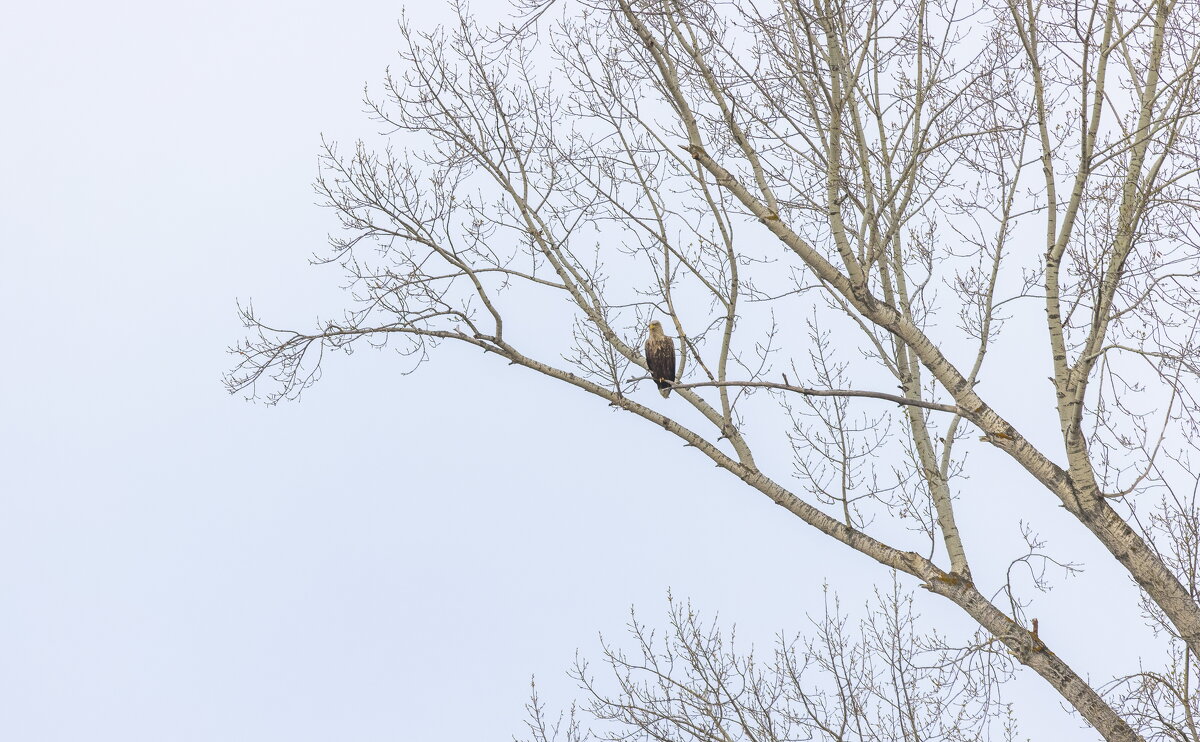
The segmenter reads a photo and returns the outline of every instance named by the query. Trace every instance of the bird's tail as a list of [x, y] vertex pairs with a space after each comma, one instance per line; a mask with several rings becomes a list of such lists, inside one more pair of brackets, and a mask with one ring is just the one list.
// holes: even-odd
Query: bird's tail
[[657, 383], [660, 393], [663, 398], [668, 398], [670, 394], [671, 390], [671, 383], [667, 381], [663, 380], [658, 380]]

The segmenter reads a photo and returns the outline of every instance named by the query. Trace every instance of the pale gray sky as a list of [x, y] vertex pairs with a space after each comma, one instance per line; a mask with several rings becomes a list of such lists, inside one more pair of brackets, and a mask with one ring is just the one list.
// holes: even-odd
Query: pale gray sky
[[[0, 32], [4, 161], [0, 171], [0, 299], [7, 325], [0, 413], [0, 739], [18, 742], [503, 740], [520, 731], [529, 677], [535, 672], [552, 707], [574, 697], [564, 674], [577, 648], [595, 655], [597, 631], [619, 636], [632, 603], [651, 623], [662, 619], [668, 587], [760, 639], [806, 628], [805, 614], [820, 612], [823, 581], [837, 582], [846, 604], [859, 605], [887, 573], [741, 488], [670, 437], [578, 393], [465, 350], [449, 348], [411, 377], [392, 353], [332, 357], [323, 381], [299, 403], [267, 408], [227, 396], [218, 381], [230, 360], [223, 349], [241, 336], [234, 301], [253, 297], [265, 315], [304, 324], [339, 304], [337, 271], [306, 264], [336, 223], [311, 194], [320, 132], [345, 141], [371, 129], [361, 111], [361, 90], [393, 62], [400, 3], [25, 3], [9, 9]], [[964, 506], [963, 531], [987, 532], [994, 509], [1030, 508], [1071, 529], [1022, 474], [1002, 466]], [[1028, 676], [1017, 687], [1026, 734], [1035, 739], [1091, 739], [1063, 714], [1042, 681]], [[1040, 615], [1087, 599], [1110, 575], [1096, 568], [1049, 595]], [[1086, 655], [1086, 636], [1058, 635], [1045, 617], [1042, 630], [1088, 671], [1107, 669]], [[422, 26], [450, 16], [437, 0], [408, 7]], [[964, 627], [953, 609], [921, 594], [922, 613]], [[1113, 628], [1137, 623], [1128, 607], [1109, 605]], [[1126, 668], [1138, 652], [1116, 647]], [[618, 465], [592, 466], [599, 450]]]

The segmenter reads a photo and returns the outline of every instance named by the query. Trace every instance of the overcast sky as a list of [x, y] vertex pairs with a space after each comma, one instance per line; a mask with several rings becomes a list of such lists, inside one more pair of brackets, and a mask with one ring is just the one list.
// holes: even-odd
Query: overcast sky
[[[564, 673], [578, 650], [595, 655], [598, 632], [619, 637], [632, 604], [651, 622], [661, 622], [668, 588], [758, 639], [803, 630], [823, 602], [822, 583], [835, 583], [847, 604], [861, 604], [887, 573], [746, 490], [665, 433], [544, 378], [451, 347], [410, 377], [395, 354], [366, 352], [331, 359], [322, 382], [299, 403], [269, 408], [228, 396], [218, 382], [231, 361], [224, 349], [241, 336], [234, 300], [253, 297], [264, 314], [304, 325], [338, 302], [338, 274], [307, 264], [336, 224], [311, 193], [321, 132], [343, 141], [372, 130], [361, 112], [362, 85], [377, 82], [394, 59], [400, 3], [218, 2], [21, 3], [7, 10], [0, 32], [4, 157], [0, 172], [0, 298], [6, 329], [0, 412], [0, 740], [39, 742], [205, 740], [503, 740], [520, 731], [529, 678], [536, 672], [552, 707], [574, 697]], [[1092, 569], [1045, 598], [1041, 633], [1082, 670], [1106, 674], [1086, 643], [1138, 622], [1128, 605], [1112, 604], [1093, 632], [1056, 632], [1053, 606], [1077, 604], [1096, 589], [1131, 593], [1103, 569]], [[992, 508], [1028, 508], [1072, 529], [1022, 474], [1002, 465], [975, 484], [962, 518], [968, 543], [988, 530]], [[1016, 687], [1024, 734], [1035, 739], [1091, 739], [1032, 675]], [[920, 591], [918, 608], [930, 619], [963, 627], [955, 611]], [[433, 0], [407, 8], [416, 25], [429, 26], [450, 15]], [[1111, 650], [1127, 670], [1139, 652], [1127, 642]]]

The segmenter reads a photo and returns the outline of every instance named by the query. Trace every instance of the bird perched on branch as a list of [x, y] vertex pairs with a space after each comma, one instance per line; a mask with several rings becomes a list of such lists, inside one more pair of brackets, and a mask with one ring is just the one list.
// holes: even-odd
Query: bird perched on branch
[[661, 395], [665, 398], [670, 394], [672, 383], [676, 381], [676, 360], [673, 340], [664, 334], [661, 323], [656, 320], [649, 323], [649, 335], [645, 344], [645, 355], [651, 376], [657, 385]]

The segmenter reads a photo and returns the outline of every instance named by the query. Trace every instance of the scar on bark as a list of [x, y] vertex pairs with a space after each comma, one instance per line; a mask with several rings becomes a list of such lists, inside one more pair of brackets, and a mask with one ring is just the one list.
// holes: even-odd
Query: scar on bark
[[[930, 578], [930, 583], [936, 582], [952, 586], [973, 586], [973, 583], [969, 576], [952, 571], [938, 574]], [[931, 584], [926, 584], [921, 586], [932, 591], [933, 588]]]
[[1013, 436], [1007, 434], [1003, 432], [995, 432], [991, 433], [987, 433], [979, 438], [980, 441], [987, 442], [993, 442], [997, 439], [1004, 440], [1014, 440]]
[[971, 585], [973, 584], [969, 577], [953, 571], [935, 576], [933, 579], [948, 585]]

